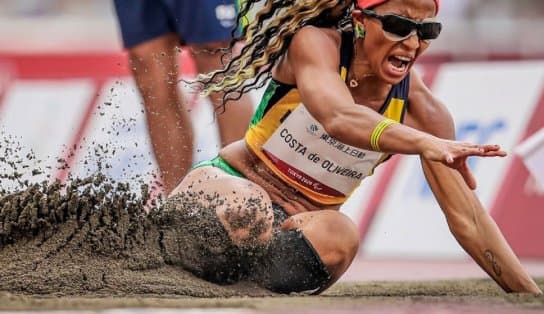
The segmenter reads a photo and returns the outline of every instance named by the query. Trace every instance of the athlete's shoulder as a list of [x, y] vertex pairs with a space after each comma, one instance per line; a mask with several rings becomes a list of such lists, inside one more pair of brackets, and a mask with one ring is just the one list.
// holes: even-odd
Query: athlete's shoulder
[[290, 47], [291, 48], [302, 49], [305, 51], [310, 51], [314, 53], [319, 52], [322, 50], [331, 49], [336, 50], [340, 47], [341, 39], [341, 35], [337, 30], [330, 28], [323, 28], [309, 25], [303, 27], [294, 34]]
[[339, 32], [331, 28], [321, 28], [313, 26], [304, 26], [294, 35], [287, 53], [289, 62], [291, 63], [304, 64], [318, 64], [332, 67], [333, 68], [338, 66], [340, 50], [341, 36]]
[[328, 27], [319, 27], [311, 25], [306, 25], [301, 28], [295, 33], [294, 38], [303, 38], [309, 40], [329, 41], [333, 44], [339, 45], [341, 36], [341, 33], [337, 29]]

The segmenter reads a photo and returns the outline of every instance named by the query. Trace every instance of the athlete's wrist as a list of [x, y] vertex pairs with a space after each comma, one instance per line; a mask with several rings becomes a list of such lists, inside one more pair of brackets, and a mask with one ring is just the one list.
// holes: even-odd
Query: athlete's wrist
[[415, 134], [411, 137], [413, 142], [413, 146], [415, 149], [413, 153], [413, 154], [417, 154], [423, 156], [427, 155], [428, 153], [432, 148], [435, 144], [437, 138], [432, 135], [428, 134], [427, 133], [415, 130]]
[[407, 126], [400, 124], [395, 124], [389, 126], [383, 133], [380, 143], [380, 147], [383, 152], [416, 155], [426, 155], [436, 144], [436, 140], [437, 138], [429, 134]]

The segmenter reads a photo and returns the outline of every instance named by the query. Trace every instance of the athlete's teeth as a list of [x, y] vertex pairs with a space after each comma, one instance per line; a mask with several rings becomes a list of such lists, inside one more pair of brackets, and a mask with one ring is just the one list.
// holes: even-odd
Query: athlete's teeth
[[410, 62], [411, 60], [411, 58], [402, 56], [396, 56], [394, 57], [402, 61], [406, 62]]

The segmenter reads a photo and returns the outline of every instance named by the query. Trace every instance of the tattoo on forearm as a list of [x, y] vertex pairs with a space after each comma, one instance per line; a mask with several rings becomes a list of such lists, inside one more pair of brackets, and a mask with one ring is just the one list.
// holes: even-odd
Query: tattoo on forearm
[[496, 259], [494, 255], [491, 251], [492, 250], [487, 250], [483, 252], [485, 257], [492, 265], [494, 273], [499, 277], [501, 276], [502, 272], [501, 268]]

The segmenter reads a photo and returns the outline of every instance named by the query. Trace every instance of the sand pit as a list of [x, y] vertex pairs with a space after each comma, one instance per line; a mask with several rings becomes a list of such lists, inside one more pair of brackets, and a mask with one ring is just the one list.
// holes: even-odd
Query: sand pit
[[[215, 297], [199, 298], [176, 295], [154, 295], [148, 294], [117, 296], [85, 296], [23, 295], [0, 292], [0, 310], [40, 310], [62, 310], [68, 313], [105, 313], [144, 313], [148, 312], [159, 313], [245, 313], [249, 314], [264, 313], [346, 313], [385, 313], [389, 314], [404, 313], [440, 313], [451, 314], [455, 313], [472, 314], [490, 313], [501, 314], [544, 313], [544, 297], [528, 295], [505, 294], [491, 280], [453, 280], [451, 281], [339, 283], [319, 296], [293, 296], [278, 295], [271, 297]], [[544, 284], [544, 280], [537, 280], [540, 285]]]
[[[228, 286], [217, 285], [200, 279], [184, 269], [199, 272], [193, 265], [180, 265], [179, 254], [191, 255], [193, 260], [203, 257], [210, 259], [224, 258], [229, 245], [217, 232], [216, 220], [205, 217], [211, 212], [190, 195], [181, 195], [167, 202], [160, 198], [160, 180], [155, 172], [141, 173], [153, 156], [144, 154], [120, 158], [137, 142], [99, 142], [93, 139], [83, 139], [79, 147], [66, 147], [62, 155], [67, 158], [48, 157], [53, 163], [40, 158], [20, 143], [19, 138], [1, 131], [0, 151], [4, 154], [0, 161], [0, 291], [17, 294], [34, 295], [79, 296], [167, 295], [203, 297], [266, 296], [272, 294], [250, 282], [243, 282]], [[99, 132], [115, 134], [135, 132], [136, 119], [121, 114], [106, 103], [104, 108], [99, 107], [95, 114], [109, 122]], [[75, 154], [82, 157], [83, 178], [75, 177], [66, 159], [72, 158]], [[122, 178], [113, 179], [106, 174], [112, 167], [122, 168]], [[62, 183], [45, 174], [54, 172], [65, 171], [67, 177]], [[197, 211], [200, 219], [189, 217]], [[184, 238], [179, 235], [191, 235]]]
[[[542, 296], [506, 294], [491, 280], [437, 281], [431, 282], [388, 282], [338, 283], [319, 296], [281, 295], [273, 294], [247, 281], [227, 286], [216, 285], [199, 279], [176, 264], [176, 257], [180, 251], [189, 252], [191, 247], [183, 247], [174, 232], [170, 234], [165, 232], [172, 224], [191, 229], [189, 234], [194, 234], [201, 226], [191, 225], [183, 215], [171, 215], [174, 211], [167, 202], [159, 207], [150, 205], [145, 185], [140, 197], [130, 191], [130, 187], [124, 184], [115, 184], [100, 175], [81, 180], [73, 180], [70, 185], [64, 186], [59, 183], [30, 185], [26, 190], [1, 195], [0, 203], [0, 310], [63, 310], [72, 313], [82, 310], [95, 312], [109, 309], [108, 313], [138, 313], [166, 308], [187, 309], [188, 313], [200, 313], [200, 309], [209, 309], [213, 313], [223, 313], [227, 308], [233, 313], [361, 313], [486, 313], [544, 313], [544, 300]], [[200, 241], [215, 241], [213, 233], [204, 238], [200, 232]], [[222, 246], [213, 246], [220, 252]]]
[[[135, 294], [216, 297], [247, 295], [263, 296], [271, 293], [250, 283], [240, 283], [234, 286], [220, 286], [199, 279], [175, 264], [176, 246], [168, 244], [168, 236], [158, 223], [167, 224], [172, 215], [164, 215], [163, 209], [149, 204], [149, 194], [144, 184], [140, 197], [133, 193], [127, 184], [111, 182], [103, 176], [97, 175], [83, 180], [75, 179], [65, 186], [57, 182], [30, 185], [26, 190], [2, 195], [0, 202], [0, 274], [0, 290], [13, 293], [98, 296]], [[193, 228], [189, 234], [197, 234], [198, 227], [183, 223], [183, 219], [175, 221], [183, 228]], [[202, 225], [201, 234], [209, 235]]]

